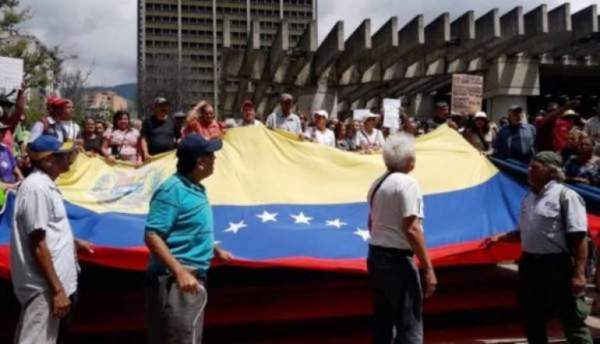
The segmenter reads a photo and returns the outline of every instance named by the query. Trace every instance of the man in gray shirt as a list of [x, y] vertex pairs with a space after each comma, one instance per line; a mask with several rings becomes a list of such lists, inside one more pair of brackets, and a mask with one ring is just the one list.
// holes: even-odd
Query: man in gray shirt
[[582, 298], [586, 285], [585, 269], [587, 257], [587, 217], [585, 203], [578, 194], [560, 183], [564, 180], [561, 158], [555, 152], [545, 151], [537, 154], [530, 163], [528, 180], [533, 189], [524, 198], [517, 231], [496, 235], [488, 240], [488, 245], [501, 241], [520, 241], [523, 253], [519, 265], [518, 299], [527, 337], [530, 343], [547, 343], [546, 325], [550, 318], [558, 316], [569, 343], [593, 343], [590, 332], [584, 321], [590, 311]]
[[78, 268], [75, 250], [82, 250], [88, 253], [93, 253], [90, 243], [75, 239], [70, 226], [61, 193], [54, 181], [61, 173], [68, 171], [74, 146], [72, 142], [63, 143], [54, 136], [42, 135], [28, 145], [29, 155], [36, 169], [24, 181], [18, 191], [16, 196], [11, 239], [11, 277], [15, 293], [22, 306], [21, 314], [15, 337], [15, 343], [31, 343], [40, 344], [62, 342], [68, 329], [64, 322], [68, 320], [76, 296]]
[[270, 114], [266, 122], [266, 126], [270, 129], [279, 129], [283, 130], [300, 135], [303, 131], [301, 121], [297, 114], [292, 113], [293, 103], [293, 96], [289, 94], [281, 94], [281, 111]]

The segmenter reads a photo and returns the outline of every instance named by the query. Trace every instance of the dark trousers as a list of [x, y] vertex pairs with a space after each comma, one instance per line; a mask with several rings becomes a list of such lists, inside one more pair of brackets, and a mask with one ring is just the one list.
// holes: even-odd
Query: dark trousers
[[207, 300], [207, 293], [203, 283], [200, 292], [194, 294], [181, 291], [172, 275], [157, 275], [149, 273], [146, 277], [145, 293], [146, 315], [146, 322], [148, 338], [148, 343], [153, 344], [198, 344], [202, 342], [204, 312]]
[[524, 253], [519, 263], [518, 300], [525, 330], [529, 343], [536, 344], [543, 344], [548, 343], [546, 328], [548, 321], [555, 317], [559, 318], [568, 343], [593, 343], [590, 332], [584, 322], [589, 312], [589, 308], [585, 303], [582, 297], [574, 297], [571, 291], [571, 281], [573, 269], [571, 257], [565, 254], [545, 255], [533, 255]]
[[381, 344], [399, 343], [408, 344], [423, 342], [422, 310], [422, 292], [419, 274], [412, 259], [412, 252], [374, 246], [370, 246], [367, 264], [372, 293], [374, 308], [373, 326], [374, 334], [374, 343]]

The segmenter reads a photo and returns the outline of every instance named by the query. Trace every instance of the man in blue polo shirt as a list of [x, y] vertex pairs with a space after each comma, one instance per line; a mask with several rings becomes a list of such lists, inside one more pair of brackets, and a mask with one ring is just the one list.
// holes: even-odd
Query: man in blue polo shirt
[[205, 288], [207, 272], [213, 257], [226, 261], [231, 260], [231, 254], [214, 245], [212, 210], [206, 195], [206, 189], [199, 183], [213, 173], [216, 152], [223, 146], [221, 140], [207, 140], [193, 133], [181, 141], [177, 151], [177, 173], [169, 178], [157, 189], [152, 198], [149, 212], [146, 222], [145, 241], [151, 253], [145, 290], [148, 337], [149, 343], [201, 343], [204, 311], [207, 300], [207, 292]]

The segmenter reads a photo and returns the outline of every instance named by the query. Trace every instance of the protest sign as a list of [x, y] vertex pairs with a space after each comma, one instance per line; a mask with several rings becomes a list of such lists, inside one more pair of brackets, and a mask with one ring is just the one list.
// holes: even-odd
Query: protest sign
[[396, 129], [396, 130], [400, 128], [400, 119], [401, 99], [383, 99], [383, 108], [384, 116], [383, 127], [392, 129]]
[[454, 114], [458, 114], [462, 115], [473, 114], [481, 110], [482, 106], [483, 90], [483, 77], [477, 75], [455, 74], [454, 73], [452, 83], [452, 98], [451, 102], [452, 106], [451, 111]]
[[0, 93], [3, 94], [9, 93], [14, 90], [20, 88], [23, 80], [23, 60], [19, 59], [4, 57], [0, 57]]

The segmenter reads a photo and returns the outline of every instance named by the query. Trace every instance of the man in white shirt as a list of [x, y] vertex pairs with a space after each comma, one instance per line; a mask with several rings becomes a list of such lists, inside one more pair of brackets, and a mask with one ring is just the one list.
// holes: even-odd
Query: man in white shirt
[[296, 114], [292, 113], [293, 103], [293, 96], [286, 93], [281, 95], [281, 112], [275, 112], [269, 115], [266, 122], [266, 126], [270, 129], [279, 129], [283, 130], [300, 135], [302, 132], [302, 126], [300, 118]]
[[312, 142], [332, 147], [335, 147], [335, 137], [334, 132], [327, 128], [328, 113], [324, 110], [318, 110], [313, 112], [313, 118], [314, 126], [308, 127], [304, 133], [304, 138]]
[[574, 191], [561, 184], [565, 177], [562, 171], [562, 160], [556, 152], [544, 151], [534, 156], [530, 164], [528, 180], [533, 189], [524, 198], [517, 230], [492, 237], [487, 242], [487, 246], [500, 241], [521, 242], [522, 254], [519, 265], [518, 300], [526, 334], [529, 343], [548, 343], [546, 330], [547, 322], [558, 315], [568, 343], [593, 343], [591, 334], [585, 323], [589, 310], [584, 298], [587, 281], [585, 272], [588, 252], [587, 239], [588, 228], [586, 207], [583, 199]]
[[22, 306], [20, 318], [15, 337], [15, 343], [54, 343], [64, 340], [68, 327], [63, 324], [68, 319], [76, 295], [77, 287], [78, 264], [75, 254], [76, 249], [89, 253], [93, 253], [90, 243], [74, 239], [60, 191], [53, 181], [62, 173], [68, 171], [73, 151], [73, 143], [62, 143], [55, 136], [43, 135], [28, 145], [29, 155], [36, 169], [23, 181], [16, 196], [11, 239], [11, 276], [16, 296]]
[[421, 290], [420, 275], [413, 260], [415, 253], [424, 272], [424, 297], [429, 297], [434, 293], [437, 283], [436, 275], [426, 249], [422, 223], [424, 217], [423, 208], [423, 200], [417, 180], [408, 174], [415, 168], [415, 150], [414, 137], [404, 132], [389, 137], [383, 148], [383, 157], [388, 170], [386, 174], [376, 180], [367, 195], [370, 209], [369, 220], [370, 242], [367, 263], [374, 304], [374, 344], [407, 343], [423, 343], [422, 308], [423, 294]]
[[250, 100], [245, 100], [242, 106], [242, 118], [237, 124], [238, 127], [255, 126], [264, 126], [260, 121], [256, 119], [256, 115], [254, 103]]

